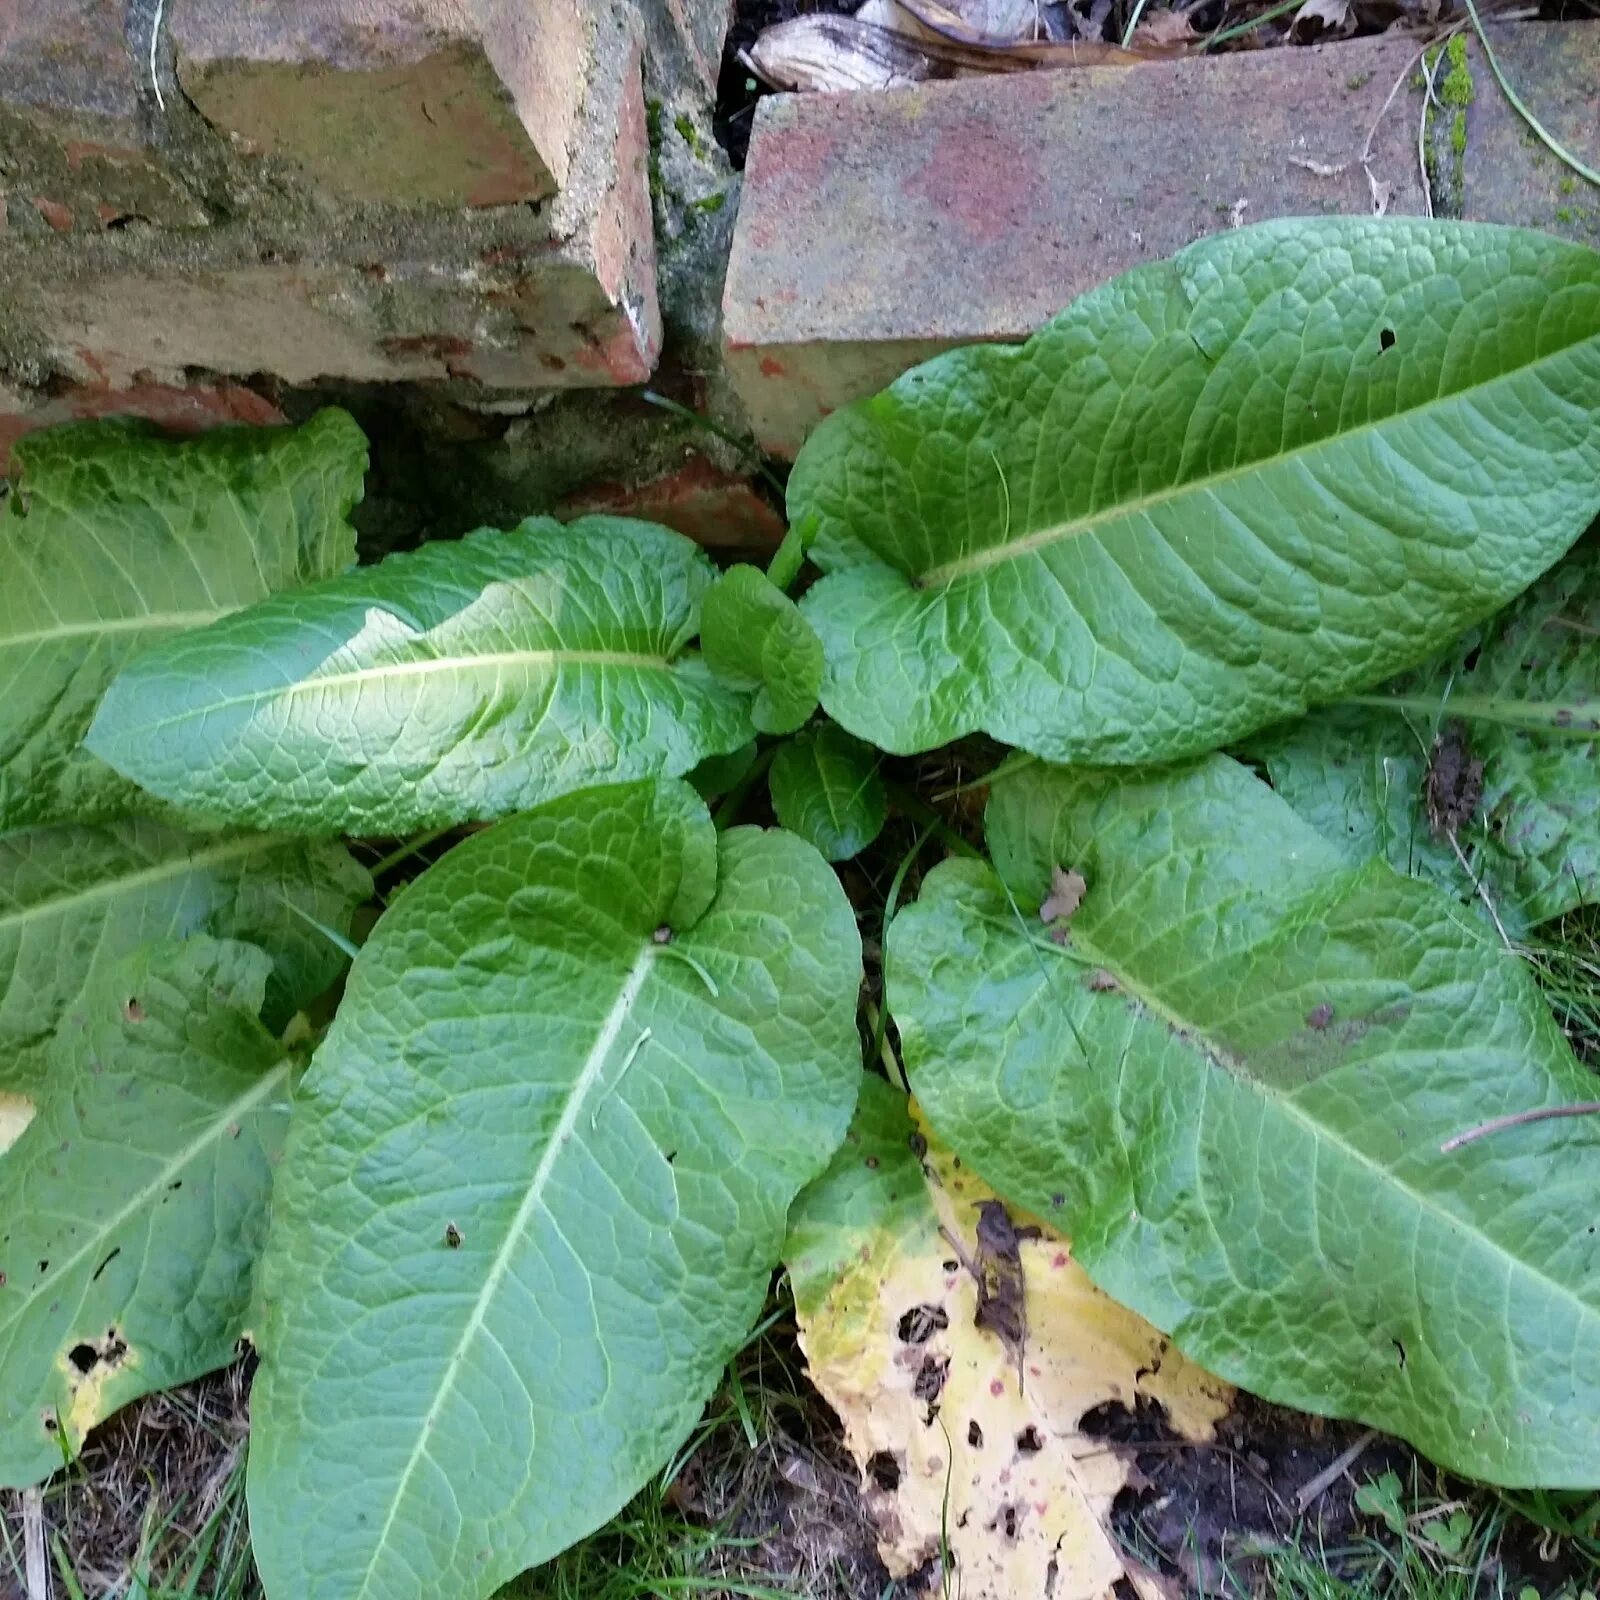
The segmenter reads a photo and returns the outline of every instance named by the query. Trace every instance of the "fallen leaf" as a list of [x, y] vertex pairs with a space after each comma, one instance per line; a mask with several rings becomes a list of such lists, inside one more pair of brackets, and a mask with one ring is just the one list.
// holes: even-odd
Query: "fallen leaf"
[[1187, 12], [1175, 9], [1160, 9], [1145, 12], [1134, 30], [1131, 43], [1134, 48], [1144, 47], [1160, 50], [1172, 50], [1189, 45], [1198, 37]]
[[1298, 44], [1342, 38], [1353, 32], [1356, 25], [1351, 9], [1350, 0], [1304, 0], [1293, 20], [1290, 30], [1291, 39]]
[[[843, 1420], [886, 1567], [898, 1579], [920, 1571], [934, 1594], [944, 1581], [965, 1600], [1051, 1595], [1054, 1600], [1104, 1600], [1126, 1579], [1142, 1596], [1155, 1593], [1146, 1576], [1128, 1563], [1108, 1525], [1112, 1500], [1130, 1480], [1131, 1463], [1080, 1427], [1086, 1414], [1110, 1403], [1133, 1407], [1141, 1396], [1164, 1407], [1172, 1427], [1185, 1438], [1205, 1440], [1231, 1403], [1232, 1389], [1182, 1358], [1157, 1331], [1098, 1291], [1072, 1259], [1067, 1241], [1043, 1223], [1011, 1210], [931, 1137], [910, 1101], [880, 1078], [867, 1077], [849, 1140], [826, 1174], [796, 1202], [786, 1254], [810, 1376]], [[973, 1261], [1015, 1258], [1022, 1282], [1021, 1368], [998, 1329], [979, 1326], [981, 1278], [958, 1258], [949, 1240], [968, 1241]], [[954, 1572], [940, 1571], [942, 1540], [946, 1540]]]
[[742, 56], [746, 66], [771, 87], [794, 92], [842, 92], [906, 87], [940, 75], [932, 56], [903, 33], [855, 17], [820, 15], [800, 17], [768, 27]]
[[1077, 911], [1087, 890], [1087, 883], [1084, 877], [1075, 870], [1068, 871], [1058, 866], [1052, 868], [1051, 892], [1039, 908], [1040, 919], [1047, 924], [1070, 919]]

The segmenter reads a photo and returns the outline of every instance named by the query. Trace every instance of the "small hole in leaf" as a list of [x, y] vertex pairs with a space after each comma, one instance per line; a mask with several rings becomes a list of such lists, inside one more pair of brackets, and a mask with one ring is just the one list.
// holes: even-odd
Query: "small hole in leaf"
[[1380, 332], [1380, 352], [1387, 352], [1396, 344], [1396, 335], [1393, 329], [1385, 327]]
[[55, 1415], [51, 1414], [45, 1414], [43, 1418], [43, 1425], [46, 1433], [53, 1435], [59, 1431], [59, 1424]]
[[85, 1375], [91, 1372], [99, 1359], [99, 1353], [92, 1344], [81, 1343], [72, 1347], [68, 1353], [68, 1360], [78, 1373]]
[[38, 1263], [38, 1273], [42, 1276], [48, 1272], [50, 1264], [49, 1259], [41, 1259]]
[[976, 1449], [983, 1447], [984, 1437], [980, 1424], [975, 1420], [970, 1420], [967, 1432], [967, 1440], [970, 1447]]
[[948, 1315], [942, 1307], [930, 1304], [916, 1305], [903, 1314], [897, 1325], [898, 1338], [904, 1343], [918, 1345], [925, 1343], [937, 1332], [948, 1327]]
[[869, 1457], [866, 1466], [867, 1473], [877, 1488], [886, 1493], [895, 1491], [899, 1486], [901, 1475], [901, 1467], [895, 1455], [887, 1451], [880, 1451]]
[[461, 1248], [464, 1241], [463, 1234], [457, 1225], [453, 1221], [446, 1224], [444, 1232], [444, 1242], [449, 1249], [454, 1250]]
[[1020, 1453], [1029, 1455], [1038, 1453], [1043, 1447], [1043, 1438], [1036, 1426], [1029, 1424], [1016, 1437], [1016, 1447]]
[[1467, 672], [1473, 671], [1476, 667], [1481, 655], [1482, 644], [1474, 644], [1462, 659], [1462, 669]]
[[130, 997], [124, 1002], [123, 1013], [127, 1022], [136, 1023], [143, 1021], [145, 1017], [145, 1011], [136, 997]]

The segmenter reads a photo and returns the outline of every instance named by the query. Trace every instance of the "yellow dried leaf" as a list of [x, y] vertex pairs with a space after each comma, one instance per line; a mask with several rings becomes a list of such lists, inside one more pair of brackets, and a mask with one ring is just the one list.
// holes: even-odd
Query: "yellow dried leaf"
[[789, 1254], [802, 1342], [812, 1379], [843, 1420], [849, 1448], [860, 1466], [885, 1565], [896, 1576], [935, 1571], [946, 1539], [962, 1600], [1005, 1600], [1048, 1593], [1055, 1600], [1103, 1600], [1125, 1576], [1144, 1589], [1143, 1574], [1131, 1571], [1107, 1525], [1112, 1500], [1128, 1480], [1130, 1464], [1113, 1446], [1080, 1430], [1084, 1415], [1110, 1402], [1132, 1407], [1141, 1395], [1162, 1404], [1174, 1429], [1187, 1438], [1205, 1440], [1231, 1403], [1231, 1388], [1181, 1357], [1156, 1330], [1097, 1290], [1071, 1257], [1067, 1240], [1037, 1220], [1015, 1211], [1026, 1299], [1021, 1361], [999, 1336], [978, 1328], [977, 1233], [980, 1209], [994, 1194], [933, 1140], [914, 1107], [881, 1079], [868, 1078], [849, 1141], [823, 1180], [803, 1197], [792, 1223]]

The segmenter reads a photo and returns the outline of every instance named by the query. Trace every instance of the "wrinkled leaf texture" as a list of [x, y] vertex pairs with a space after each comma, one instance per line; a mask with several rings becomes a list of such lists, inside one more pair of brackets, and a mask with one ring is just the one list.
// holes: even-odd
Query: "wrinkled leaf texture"
[[288, 1120], [288, 1060], [257, 1017], [271, 966], [266, 954], [247, 945], [201, 938], [153, 943], [99, 973], [57, 1038], [48, 1084], [37, 1114], [0, 1163], [0, 1485], [25, 1486], [58, 1471], [97, 1422], [141, 1395], [186, 1382], [232, 1361], [246, 1321], [257, 1260], [266, 1232], [272, 1170]]
[[781, 825], [809, 841], [830, 861], [849, 860], [870, 845], [881, 831], [887, 816], [887, 792], [877, 769], [880, 759], [877, 753], [834, 724], [823, 723], [797, 735], [777, 750], [769, 774], [769, 787], [775, 815]]
[[[1496, 920], [1513, 936], [1576, 907], [1600, 901], [1600, 719], [1600, 540], [1589, 538], [1506, 610], [1455, 642], [1438, 657], [1353, 704], [1324, 708], [1287, 727], [1264, 731], [1243, 752], [1263, 768], [1276, 791], [1328, 838], [1348, 844], [1353, 857], [1381, 856], [1402, 872], [1429, 879], [1475, 907], [1492, 906]], [[1430, 825], [1425, 794], [1432, 752], [1440, 735], [1462, 737], [1468, 758], [1482, 763], [1483, 794], [1453, 843]]]
[[347, 515], [360, 499], [367, 458], [366, 439], [347, 413], [326, 409], [298, 429], [220, 430], [190, 442], [171, 443], [134, 424], [115, 422], [67, 426], [22, 439], [13, 452], [13, 490], [0, 510], [0, 684], [0, 830], [46, 821], [102, 819], [139, 804], [137, 791], [80, 747], [100, 696], [118, 669], [145, 647], [282, 591], [338, 573], [355, 560], [355, 534]]
[[1519, 592], [1570, 546], [1600, 509], [1600, 253], [1533, 232], [1402, 218], [1282, 221], [1214, 236], [1086, 294], [1021, 347], [981, 346], [944, 354], [824, 421], [803, 449], [789, 481], [789, 511], [826, 575], [801, 601], [826, 650], [823, 708], [853, 733], [895, 754], [927, 750], [978, 730], [1052, 761], [1134, 764], [1200, 753], [1407, 668]]
[[824, 663], [821, 642], [799, 612], [795, 603], [757, 568], [740, 563], [720, 575], [705, 598], [701, 623], [701, 645], [707, 665], [720, 677], [737, 688], [756, 691], [752, 714], [755, 727], [764, 733], [787, 734], [802, 726], [816, 708]]
[[[1140, 774], [1031, 767], [997, 786], [986, 823], [998, 873], [971, 861], [941, 865], [890, 930], [891, 996], [913, 1089], [937, 1132], [1003, 1196], [1059, 1223], [1097, 1284], [1164, 1330], [1187, 1356], [1274, 1402], [1361, 1420], [1402, 1435], [1445, 1466], [1497, 1484], [1594, 1487], [1600, 1476], [1600, 1237], [1593, 1228], [1600, 1181], [1600, 1119], [1579, 1117], [1521, 1125], [1444, 1152], [1451, 1138], [1500, 1115], [1592, 1098], [1593, 1089], [1521, 962], [1449, 897], [1376, 861], [1353, 865], [1240, 765], [1218, 755], [1195, 765]], [[1074, 863], [1089, 885], [1064, 947], [1046, 937], [1034, 917], [1057, 863]]]
[[339, 1015], [303, 1081], [277, 1193], [262, 1292], [266, 1314], [249, 1468], [252, 1539], [269, 1594], [303, 1600], [473, 1600], [612, 1517], [685, 1436], [761, 1307], [793, 1199], [845, 1136], [860, 1074], [854, 1013], [862, 965], [853, 913], [832, 873], [809, 846], [789, 835], [740, 827], [718, 836], [703, 803], [684, 782], [587, 790], [502, 823], [459, 845], [399, 896], [357, 958]]
[[348, 937], [355, 908], [371, 895], [370, 877], [341, 846], [264, 834], [193, 835], [153, 819], [131, 817], [94, 825], [54, 824], [0, 834], [0, 1087], [25, 1088], [38, 1083], [56, 1027], [80, 992], [109, 966], [148, 943], [200, 933], [257, 944], [273, 958], [262, 1011], [268, 1027], [281, 1031], [293, 1012], [326, 990], [343, 970], [347, 958], [322, 928]]
[[512, 531], [480, 530], [459, 541], [429, 544], [297, 594], [281, 596], [143, 655], [114, 681], [89, 733], [90, 748], [150, 791], [212, 821], [314, 832], [374, 835], [493, 818], [593, 784], [684, 774], [706, 757], [734, 751], [751, 737], [750, 695], [725, 687], [685, 645], [698, 628], [700, 603], [716, 576], [709, 559], [685, 537], [648, 523], [594, 516], [566, 524], [531, 518]]

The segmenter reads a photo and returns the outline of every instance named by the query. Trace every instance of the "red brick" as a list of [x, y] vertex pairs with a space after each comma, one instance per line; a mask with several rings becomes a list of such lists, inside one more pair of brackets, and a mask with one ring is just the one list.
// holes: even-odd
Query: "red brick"
[[478, 206], [501, 205], [543, 198], [564, 183], [591, 62], [591, 0], [273, 0], [252, 5], [236, 0], [169, 0], [170, 27], [182, 86], [207, 119], [254, 151], [289, 159], [319, 188], [355, 201]]
[[30, 408], [25, 401], [0, 389], [0, 478], [9, 471], [10, 453], [17, 440], [32, 431], [65, 422], [115, 416], [133, 416], [146, 419], [174, 433], [196, 433], [217, 425], [243, 423], [255, 425], [282, 424], [287, 420], [277, 407], [248, 388], [228, 383], [183, 387], [146, 383], [119, 390], [103, 386], [76, 386]]
[[556, 513], [565, 519], [596, 512], [640, 518], [670, 527], [710, 548], [762, 551], [775, 549], [785, 533], [785, 520], [746, 480], [723, 472], [708, 461], [698, 457], [680, 469], [635, 486], [615, 482], [594, 484], [564, 501]]

